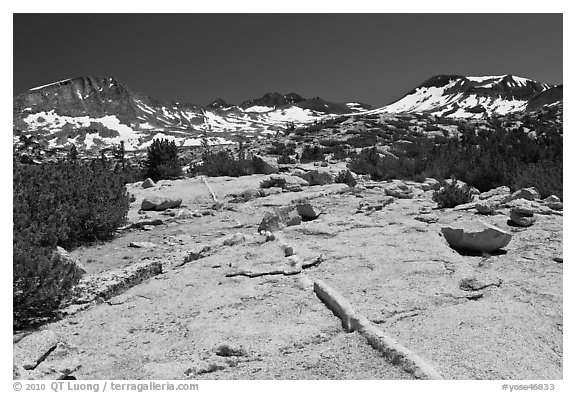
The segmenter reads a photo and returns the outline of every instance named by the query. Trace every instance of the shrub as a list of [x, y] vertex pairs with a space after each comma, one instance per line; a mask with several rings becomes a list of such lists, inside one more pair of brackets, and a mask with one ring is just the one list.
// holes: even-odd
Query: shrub
[[110, 238], [118, 227], [124, 223], [129, 206], [129, 198], [122, 178], [104, 167], [97, 161], [90, 164], [62, 161], [64, 162], [38, 165], [25, 165], [14, 163], [13, 190], [13, 302], [14, 327], [25, 326], [35, 320], [53, 315], [59, 304], [67, 295], [74, 282], [57, 279], [51, 276], [50, 258], [57, 245], [68, 249], [83, 243]]
[[147, 150], [146, 169], [146, 177], [150, 177], [152, 180], [157, 181], [163, 179], [174, 179], [183, 175], [182, 168], [179, 161], [177, 147], [174, 141], [171, 142], [166, 139], [155, 139], [151, 145]]
[[324, 159], [324, 149], [317, 145], [305, 145], [303, 149], [301, 157], [301, 161], [320, 161]]
[[455, 177], [452, 177], [451, 182], [445, 185], [439, 190], [434, 192], [432, 199], [438, 203], [439, 207], [446, 208], [451, 208], [461, 204], [472, 202], [473, 196], [472, 192], [466, 184], [458, 185], [458, 182]]
[[295, 154], [296, 143], [295, 142], [291, 142], [285, 143], [274, 141], [273, 143], [272, 141], [272, 146], [267, 150], [268, 154], [275, 155], [279, 155], [281, 156], [287, 154], [287, 155], [291, 155]]
[[343, 170], [339, 172], [335, 178], [335, 183], [343, 183], [349, 185], [350, 187], [354, 187], [357, 183], [357, 181], [349, 170]]
[[376, 180], [383, 180], [395, 178], [399, 179], [408, 177], [415, 171], [414, 164], [411, 159], [399, 158], [389, 155], [384, 155], [380, 153], [376, 147], [363, 149], [348, 165], [348, 169], [358, 174], [365, 174]]
[[294, 160], [286, 151], [278, 158], [277, 163], [280, 164], [295, 164], [296, 162], [295, 158]]
[[382, 159], [376, 147], [363, 149], [348, 165], [348, 169], [358, 174], [362, 174], [369, 175], [374, 178], [381, 178], [385, 175], [382, 169]]
[[333, 159], [338, 160], [342, 160], [348, 157], [348, 153], [346, 149], [340, 144], [335, 146], [332, 149], [332, 153]]
[[215, 177], [220, 176], [227, 176], [236, 177], [254, 174], [254, 167], [251, 159], [248, 159], [242, 149], [240, 149], [236, 157], [232, 153], [225, 150], [214, 152], [207, 150], [202, 154], [202, 162], [191, 168], [191, 173]]
[[529, 187], [536, 187], [543, 199], [551, 195], [555, 195], [563, 200], [563, 170], [561, 162], [546, 162], [539, 164], [529, 164], [517, 169], [513, 176], [510, 187], [513, 190]]
[[373, 146], [378, 142], [378, 139], [376, 135], [372, 134], [359, 134], [361, 135], [356, 135], [346, 140], [346, 143], [353, 147], [358, 148], [363, 148]]

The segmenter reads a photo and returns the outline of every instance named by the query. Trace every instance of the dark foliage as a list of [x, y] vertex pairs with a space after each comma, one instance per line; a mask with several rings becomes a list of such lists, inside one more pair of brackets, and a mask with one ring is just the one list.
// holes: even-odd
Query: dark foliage
[[[508, 123], [498, 119], [493, 119], [490, 129], [477, 129], [474, 124], [459, 123], [460, 138], [437, 137], [432, 140], [409, 135], [395, 143], [392, 152], [396, 158], [379, 154], [375, 147], [364, 149], [349, 165], [349, 169], [357, 173], [370, 175], [376, 179], [388, 179], [392, 178], [411, 179], [426, 177], [445, 179], [452, 175], [483, 192], [502, 185], [508, 186], [513, 190], [529, 186], [537, 186], [543, 198], [552, 194], [562, 197], [562, 180], [563, 142], [562, 131], [552, 122], [540, 121], [534, 117], [522, 119], [519, 126], [515, 120]], [[525, 126], [534, 131], [529, 134], [523, 130]]]
[[305, 145], [302, 152], [301, 158], [301, 162], [320, 161], [324, 160], [325, 151], [323, 148], [317, 145]]
[[190, 168], [190, 173], [193, 175], [203, 175], [215, 177], [220, 176], [227, 176], [236, 177], [254, 174], [255, 172], [252, 158], [249, 158], [242, 144], [240, 146], [236, 154], [227, 150], [222, 150], [215, 152], [211, 151], [208, 147], [202, 154], [202, 162]]
[[280, 164], [295, 164], [296, 162], [295, 158], [294, 160], [286, 151], [278, 158], [277, 163]]
[[146, 177], [150, 177], [152, 180], [157, 181], [163, 179], [174, 179], [182, 176], [183, 174], [181, 165], [178, 158], [178, 150], [174, 141], [171, 142], [166, 139], [155, 139], [151, 145], [147, 150], [146, 171]]
[[471, 202], [473, 198], [473, 194], [469, 187], [465, 184], [459, 186], [456, 178], [452, 177], [451, 181], [443, 186], [440, 190], [434, 192], [432, 198], [436, 203], [437, 201], [439, 207], [446, 208], [451, 208], [463, 204]]
[[14, 162], [13, 191], [13, 282], [14, 326], [24, 326], [32, 319], [46, 317], [53, 313], [74, 283], [64, 280], [47, 279], [50, 268], [50, 257], [56, 246], [68, 248], [88, 242], [110, 238], [118, 227], [124, 223], [129, 205], [129, 200], [123, 179], [104, 167], [97, 160], [89, 164], [68, 161], [38, 165], [24, 165]]
[[335, 183], [343, 183], [349, 185], [350, 187], [354, 187], [357, 183], [357, 181], [349, 170], [343, 170], [339, 172], [335, 178]]
[[295, 154], [296, 144], [295, 142], [290, 142], [286, 143], [274, 141], [273, 143], [272, 141], [272, 145], [268, 150], [268, 154], [281, 156], [286, 154], [287, 155], [293, 155]]
[[340, 144], [335, 146], [331, 148], [331, 150], [333, 158], [337, 160], [342, 160], [348, 157], [349, 156], [348, 152], [346, 148]]

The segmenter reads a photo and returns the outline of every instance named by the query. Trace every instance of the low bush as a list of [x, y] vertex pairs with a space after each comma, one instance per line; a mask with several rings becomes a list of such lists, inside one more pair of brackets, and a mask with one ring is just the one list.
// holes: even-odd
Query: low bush
[[341, 183], [349, 185], [350, 187], [354, 187], [357, 183], [357, 181], [349, 170], [341, 170], [336, 176], [334, 182], [337, 183]]
[[286, 143], [274, 141], [273, 143], [272, 141], [272, 146], [267, 150], [268, 154], [275, 155], [283, 156], [284, 155], [294, 155], [296, 151], [296, 143], [291, 141]]
[[544, 162], [537, 164], [529, 164], [517, 169], [513, 175], [510, 187], [513, 190], [529, 187], [536, 187], [543, 199], [551, 195], [555, 195], [563, 200], [563, 171], [562, 164], [558, 162]]
[[325, 150], [321, 147], [317, 145], [305, 145], [302, 152], [301, 159], [302, 162], [319, 161], [320, 161], [324, 160]]
[[193, 176], [199, 174], [213, 177], [222, 176], [227, 176], [236, 177], [254, 174], [255, 173], [254, 166], [251, 159], [247, 157], [244, 151], [241, 148], [236, 155], [233, 153], [226, 150], [222, 150], [215, 152], [207, 150], [202, 155], [202, 162], [191, 167], [190, 172]]
[[452, 177], [451, 181], [443, 186], [440, 190], [434, 192], [432, 197], [433, 201], [437, 202], [439, 207], [444, 208], [451, 208], [463, 204], [471, 202], [473, 199], [473, 194], [469, 187], [465, 184], [459, 185], [456, 178]]
[[277, 163], [280, 164], [295, 164], [296, 162], [295, 158], [294, 160], [286, 151], [278, 158]]
[[37, 165], [25, 165], [14, 162], [13, 187], [13, 324], [17, 328], [29, 325], [38, 319], [52, 317], [61, 301], [66, 298], [73, 281], [50, 279], [51, 264], [50, 257], [57, 246], [70, 248], [84, 243], [111, 238], [118, 227], [124, 223], [130, 202], [122, 177], [104, 167], [98, 160], [91, 163], [81, 163], [68, 161]]

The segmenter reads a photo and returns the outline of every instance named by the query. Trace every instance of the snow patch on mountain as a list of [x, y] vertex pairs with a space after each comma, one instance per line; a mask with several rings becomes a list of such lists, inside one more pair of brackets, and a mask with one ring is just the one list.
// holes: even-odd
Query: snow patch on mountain
[[[128, 126], [121, 123], [119, 119], [113, 115], [109, 115], [98, 118], [92, 118], [88, 116], [74, 117], [59, 115], [53, 110], [46, 112], [41, 112], [30, 114], [22, 120], [27, 123], [31, 130], [42, 130], [60, 131], [67, 123], [75, 128], [89, 128], [93, 122], [101, 125], [110, 130], [117, 131], [118, 136], [106, 138], [109, 143], [117, 144], [124, 140], [127, 149], [135, 149], [138, 145], [138, 140], [141, 135]], [[72, 141], [69, 137], [68, 141]]]
[[253, 106], [243, 109], [243, 111], [248, 112], [255, 112], [259, 113], [268, 112], [273, 110], [276, 108], [265, 106], [260, 106], [257, 105]]

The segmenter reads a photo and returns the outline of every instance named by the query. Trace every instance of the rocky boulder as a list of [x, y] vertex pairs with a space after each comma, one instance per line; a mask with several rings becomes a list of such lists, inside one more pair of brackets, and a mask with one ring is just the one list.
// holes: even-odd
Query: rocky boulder
[[488, 215], [492, 215], [497, 214], [497, 210], [499, 206], [498, 202], [492, 199], [488, 200], [481, 200], [480, 202], [476, 203], [475, 207], [478, 213]]
[[307, 181], [310, 186], [317, 185], [323, 185], [330, 184], [334, 182], [334, 177], [330, 172], [323, 170], [313, 170], [300, 174], [296, 175]]
[[180, 206], [182, 202], [182, 199], [178, 197], [173, 197], [153, 195], [144, 198], [141, 205], [141, 210], [151, 210], [162, 211], [171, 208], [176, 208]]
[[288, 175], [279, 174], [277, 175], [271, 175], [260, 182], [260, 187], [265, 189], [277, 187], [287, 191], [296, 192], [302, 191], [303, 187], [307, 187], [309, 183], [301, 177]]
[[265, 231], [274, 232], [282, 229], [288, 226], [298, 225], [303, 221], [297, 210], [295, 206], [287, 206], [285, 207], [277, 208], [270, 212], [266, 212], [260, 223], [258, 227], [258, 232]]
[[69, 279], [73, 281], [79, 280], [82, 275], [86, 273], [86, 269], [84, 265], [78, 261], [69, 256], [68, 252], [64, 249], [58, 246], [57, 246], [55, 251], [52, 253], [50, 275], [64, 279]]
[[154, 181], [150, 178], [147, 178], [147, 179], [143, 181], [142, 186], [144, 188], [150, 188], [155, 186], [156, 185]]
[[393, 182], [392, 184], [385, 186], [384, 191], [386, 195], [401, 199], [410, 199], [414, 197], [413, 189], [404, 183], [402, 182]]
[[302, 218], [304, 221], [313, 220], [317, 218], [321, 213], [321, 211], [315, 207], [310, 203], [305, 201], [294, 204], [295, 205], [298, 213]]
[[278, 164], [275, 159], [270, 158], [266, 158], [256, 154], [253, 158], [252, 163], [254, 167], [256, 173], [263, 174], [274, 174], [279, 172]]
[[517, 199], [533, 200], [537, 200], [540, 199], [540, 195], [536, 188], [535, 187], [532, 187], [528, 188], [523, 188], [511, 194], [507, 197], [505, 198], [505, 202], [510, 202]]
[[441, 231], [450, 246], [457, 250], [466, 250], [485, 253], [491, 253], [508, 245], [512, 238], [512, 234], [491, 225], [483, 223], [486, 228], [476, 231], [459, 228], [443, 227]]
[[279, 194], [283, 192], [283, 189], [279, 187], [271, 187], [269, 188], [260, 190], [260, 195], [263, 197], [271, 195]]
[[510, 188], [506, 186], [502, 186], [496, 188], [480, 194], [479, 197], [480, 200], [484, 200], [492, 198], [497, 196], [504, 197], [509, 196], [510, 194]]
[[235, 203], [246, 202], [260, 197], [263, 196], [262, 190], [258, 189], [246, 189], [240, 192], [227, 195], [233, 198], [231, 200], [230, 202]]
[[553, 210], [563, 210], [563, 202], [557, 196], [553, 195], [550, 196], [544, 199], [544, 201], [546, 204], [546, 206]]
[[518, 199], [513, 201], [513, 205], [510, 211], [510, 221], [515, 225], [519, 226], [526, 227], [530, 226], [534, 224], [536, 220], [534, 216], [534, 210], [531, 204], [527, 200], [523, 199]]
[[244, 234], [240, 233], [236, 233], [235, 235], [228, 237], [224, 239], [222, 244], [225, 246], [232, 246], [240, 244], [245, 242], [247, 238]]
[[441, 187], [441, 183], [437, 180], [433, 178], [426, 178], [420, 187], [423, 191], [435, 190], [439, 190]]
[[356, 186], [357, 182], [356, 178], [354, 176], [350, 170], [346, 169], [347, 170], [340, 171], [336, 177], [335, 180], [336, 183], [341, 183], [346, 184], [351, 187], [352, 187]]

